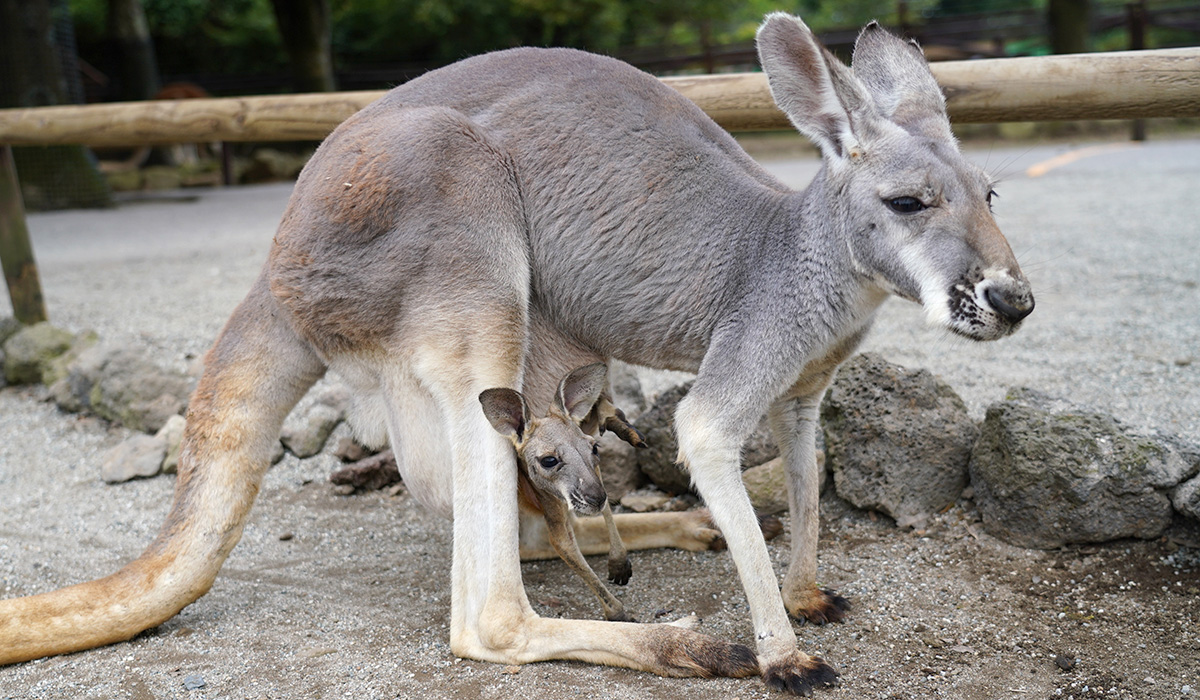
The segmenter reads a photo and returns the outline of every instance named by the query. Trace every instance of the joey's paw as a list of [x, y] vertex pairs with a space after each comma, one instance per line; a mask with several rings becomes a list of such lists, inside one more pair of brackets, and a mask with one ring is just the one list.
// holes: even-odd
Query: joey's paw
[[631, 578], [632, 574], [632, 567], [628, 556], [620, 559], [609, 559], [608, 564], [608, 579], [614, 584], [623, 586], [627, 584]]
[[710, 511], [706, 508], [698, 508], [687, 513], [691, 526], [689, 536], [700, 546], [687, 547], [683, 548], [698, 551], [708, 550], [713, 551], [723, 551], [727, 549], [727, 542], [713, 520]]
[[810, 657], [798, 651], [782, 659], [762, 666], [762, 679], [768, 687], [793, 694], [807, 697], [811, 696], [814, 688], [830, 687], [836, 685], [840, 674], [820, 657]]
[[779, 518], [772, 515], [757, 514], [759, 526], [765, 540], [769, 541], [783, 532], [783, 523]]
[[813, 587], [807, 591], [800, 601], [789, 602], [786, 606], [790, 615], [797, 620], [819, 624], [823, 624], [843, 621], [851, 606], [849, 601], [830, 589], [820, 589]]
[[612, 622], [628, 622], [635, 623], [639, 621], [632, 616], [625, 610], [623, 608], [616, 610], [607, 612], [605, 616], [606, 620]]

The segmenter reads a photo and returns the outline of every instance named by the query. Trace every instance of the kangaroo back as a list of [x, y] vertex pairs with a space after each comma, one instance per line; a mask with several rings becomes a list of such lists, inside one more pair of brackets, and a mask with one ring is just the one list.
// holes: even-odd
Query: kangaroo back
[[[799, 651], [788, 615], [821, 621], [841, 619], [847, 602], [816, 586], [817, 476], [814, 441], [817, 408], [838, 364], [854, 350], [889, 293], [922, 304], [931, 323], [969, 338], [986, 341], [1011, 334], [1034, 307], [1030, 288], [989, 211], [993, 181], [961, 155], [951, 134], [942, 96], [917, 47], [871, 25], [862, 31], [850, 68], [827, 52], [798, 18], [773, 13], [758, 31], [759, 53], [777, 105], [822, 149], [823, 167], [805, 191], [791, 191], [768, 175], [698, 108], [662, 83], [616, 60], [568, 50], [517, 49], [472, 58], [402, 85], [340, 126], [316, 152], [297, 184], [262, 277], [220, 335], [191, 406], [174, 505], [160, 536], [142, 556], [112, 577], [40, 596], [0, 602], [0, 664], [121, 640], [162, 621], [205, 592], [240, 533], [283, 417], [328, 363], [351, 368], [378, 400], [370, 414], [385, 421], [413, 495], [455, 515], [450, 644], [458, 656], [507, 663], [569, 658], [647, 670], [664, 675], [761, 675], [769, 685], [802, 694], [837, 677], [828, 663]], [[487, 388], [521, 389], [526, 370], [560, 363], [565, 353], [698, 372], [675, 417], [681, 456], [728, 544], [749, 603], [758, 653], [675, 626], [546, 619], [535, 615], [522, 587], [513, 447], [489, 426], [477, 398]], [[739, 477], [739, 452], [746, 437], [767, 411], [781, 447], [791, 510], [792, 554], [781, 597], [774, 568]]]

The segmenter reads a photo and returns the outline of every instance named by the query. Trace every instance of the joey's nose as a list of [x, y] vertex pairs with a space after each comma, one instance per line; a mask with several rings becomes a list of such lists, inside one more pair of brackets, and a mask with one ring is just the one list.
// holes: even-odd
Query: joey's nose
[[985, 291], [985, 298], [995, 311], [1003, 316], [1014, 324], [1020, 321], [1030, 314], [1034, 308], [1034, 301], [1032, 295], [1027, 292], [1015, 294], [1010, 291], [1004, 290], [997, 286], [990, 286]]

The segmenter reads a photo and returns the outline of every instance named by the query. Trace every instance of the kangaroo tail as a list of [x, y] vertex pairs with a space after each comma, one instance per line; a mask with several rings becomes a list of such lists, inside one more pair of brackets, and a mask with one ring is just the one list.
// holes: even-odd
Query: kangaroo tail
[[191, 402], [172, 507], [157, 537], [138, 558], [110, 576], [39, 595], [0, 601], [0, 665], [91, 648], [128, 639], [167, 620], [208, 591], [220, 567], [241, 536], [244, 523], [267, 468], [284, 417], [325, 370], [324, 364], [287, 321], [287, 314], [272, 297], [262, 277], [238, 307], [205, 358], [205, 370]]

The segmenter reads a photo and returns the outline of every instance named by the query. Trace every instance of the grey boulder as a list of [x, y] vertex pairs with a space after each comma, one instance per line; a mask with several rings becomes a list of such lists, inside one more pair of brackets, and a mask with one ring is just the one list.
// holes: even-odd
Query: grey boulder
[[821, 407], [827, 460], [838, 495], [860, 508], [880, 511], [894, 518], [900, 526], [917, 525], [955, 501], [968, 483], [967, 466], [979, 429], [971, 419], [962, 399], [946, 384], [926, 370], [907, 370], [870, 353], [854, 356], [842, 366]]
[[[1133, 430], [1112, 417], [1078, 408], [1027, 389], [1018, 389], [988, 408], [980, 437], [969, 464], [976, 504], [987, 532], [1015, 546], [1048, 549], [1071, 543], [1092, 543], [1132, 537], [1147, 539], [1159, 536], [1172, 521], [1171, 491], [1200, 468], [1188, 447], [1171, 437]], [[1185, 513], [1188, 499], [1185, 488], [1175, 489]]]

